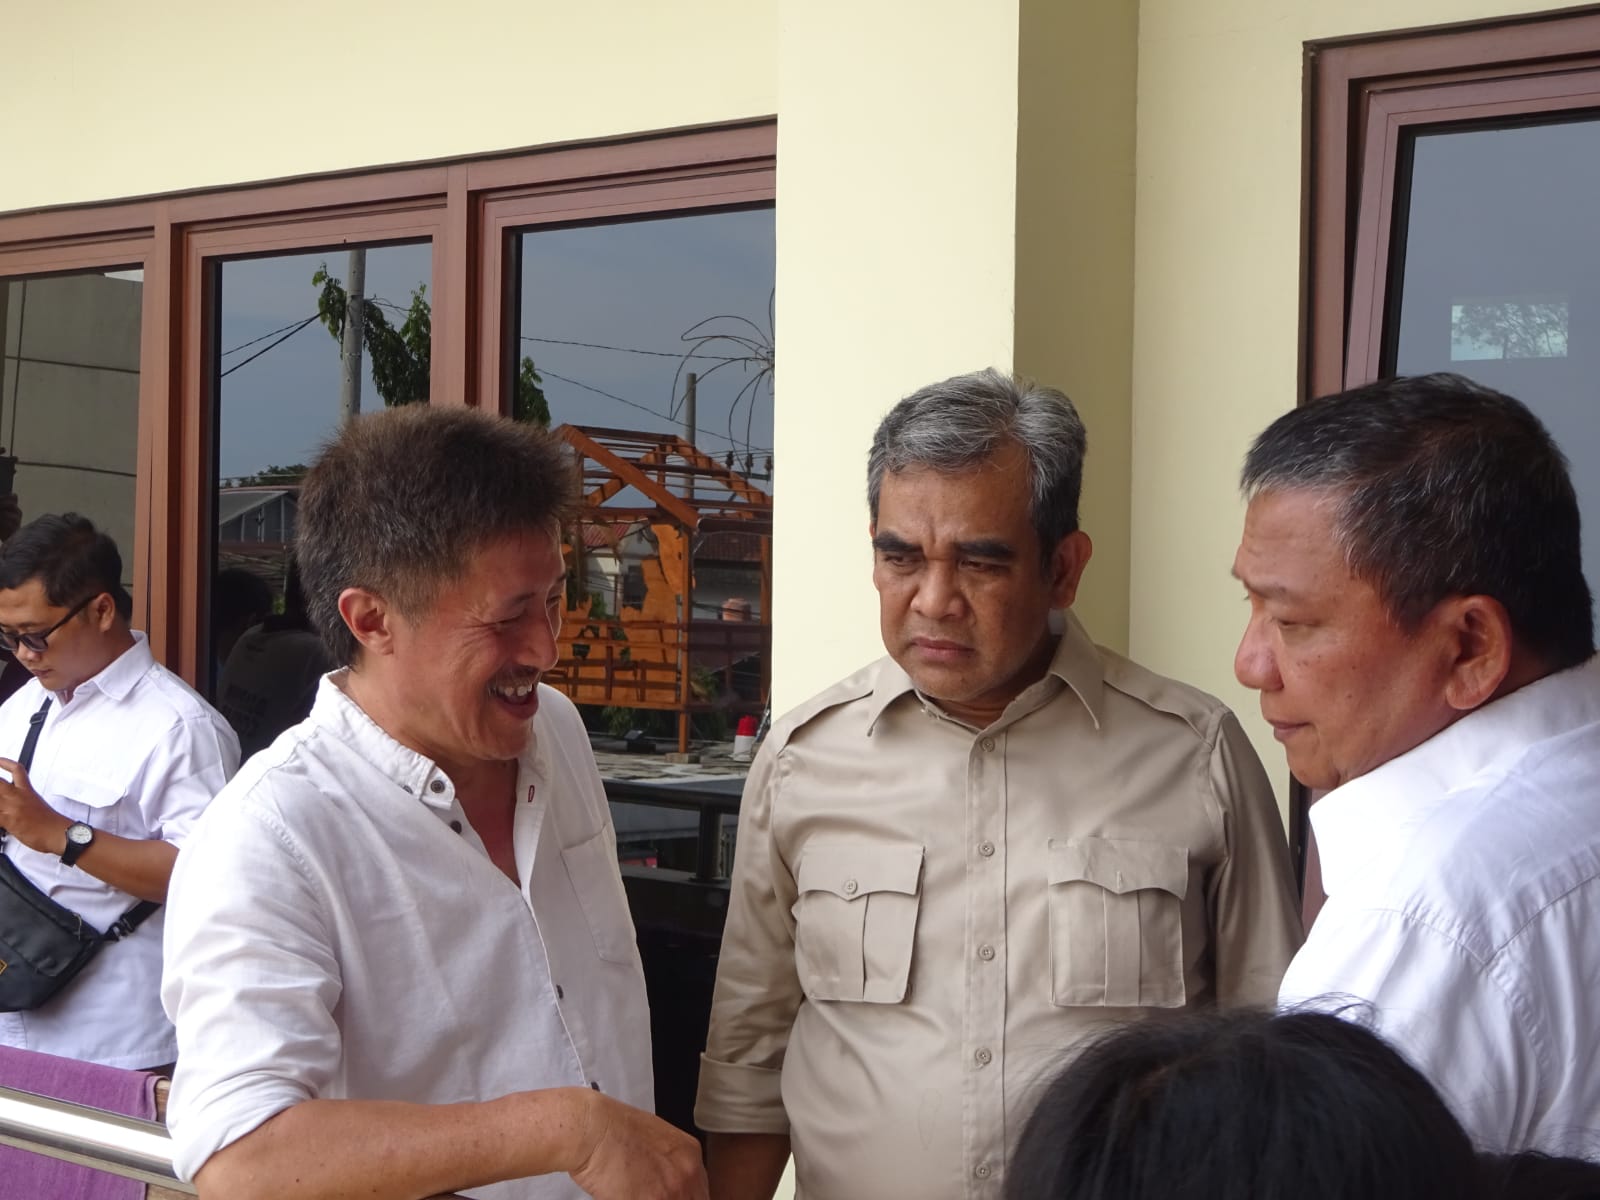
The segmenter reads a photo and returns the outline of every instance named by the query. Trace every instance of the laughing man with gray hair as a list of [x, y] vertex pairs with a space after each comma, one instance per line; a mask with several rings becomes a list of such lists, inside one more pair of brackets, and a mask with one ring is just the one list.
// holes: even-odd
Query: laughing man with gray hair
[[744, 794], [731, 900], [695, 1117], [708, 1132], [712, 1194], [720, 1200], [767, 1200], [793, 1150], [801, 1194], [838, 1199], [1001, 1197], [1007, 1152], [1041, 1083], [1067, 1046], [1103, 1025], [1180, 1007], [1270, 1002], [1299, 937], [1286, 844], [1269, 783], [1234, 717], [1217, 701], [1095, 645], [1069, 611], [1092, 547], [1077, 522], [1086, 433], [1063, 394], [988, 370], [933, 384], [899, 402], [878, 427], [868, 461], [868, 504], [885, 656], [779, 720], [760, 751]]

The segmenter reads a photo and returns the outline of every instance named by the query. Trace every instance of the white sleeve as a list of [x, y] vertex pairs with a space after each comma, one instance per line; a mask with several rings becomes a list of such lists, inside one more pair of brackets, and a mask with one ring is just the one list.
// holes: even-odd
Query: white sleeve
[[1398, 911], [1378, 909], [1339, 912], [1329, 907], [1317, 920], [1306, 943], [1289, 967], [1280, 991], [1280, 1006], [1333, 1010], [1380, 1033], [1435, 1085], [1480, 1148], [1496, 1151], [1523, 1146], [1538, 1118], [1542, 1082], [1553, 1077], [1551, 1066], [1541, 1061], [1538, 1016], [1503, 986], [1494, 968], [1446, 933]]
[[240, 760], [237, 739], [229, 728], [204, 717], [181, 720], [157, 745], [141, 771], [136, 792], [142, 820], [151, 837], [182, 847], [200, 816], [236, 771]]
[[166, 917], [162, 1003], [176, 1029], [179, 1051], [168, 1116], [178, 1174], [189, 1180], [212, 1155], [290, 1106], [318, 1095], [333, 1077], [341, 1061], [341, 1038], [333, 1014], [342, 990], [331, 934], [314, 872], [283, 828], [268, 814], [246, 805], [247, 796], [229, 793], [219, 798], [178, 858], [171, 885]]

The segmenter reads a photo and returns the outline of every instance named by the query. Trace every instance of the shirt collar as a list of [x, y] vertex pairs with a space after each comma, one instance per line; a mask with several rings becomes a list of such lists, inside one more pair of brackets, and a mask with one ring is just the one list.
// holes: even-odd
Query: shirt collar
[[[1074, 693], [1098, 729], [1104, 689], [1103, 665], [1099, 651], [1075, 615], [1068, 610], [1059, 614], [1060, 628], [1055, 650], [1043, 681], [1058, 680]], [[891, 657], [885, 657], [877, 665], [867, 710], [867, 732], [870, 737], [880, 718], [892, 703], [917, 689], [909, 676]], [[1041, 704], [1035, 692], [1037, 683], [1022, 693], [1012, 704], [1025, 703], [1030, 711]], [[1052, 628], [1056, 625], [1056, 614], [1052, 614]], [[936, 705], [936, 701], [927, 698], [926, 703]]]
[[1577, 727], [1600, 720], [1600, 656], [1581, 665], [1541, 678], [1464, 716], [1413, 749], [1328, 792], [1309, 810], [1322, 861], [1324, 890], [1330, 897], [1368, 870], [1375, 857], [1385, 851], [1400, 852], [1411, 832], [1453, 792], [1471, 783], [1475, 777], [1531, 745]]
[[[155, 664], [145, 633], [138, 631], [131, 631], [135, 643], [95, 675], [73, 689], [75, 697], [87, 689], [94, 688], [114, 701], [123, 701], [137, 684]], [[61, 693], [56, 693], [58, 701]]]
[[[343, 688], [350, 668], [342, 668], [324, 676], [320, 682], [309, 720], [316, 725], [327, 730], [370, 765], [393, 780], [402, 790], [421, 799], [428, 807], [441, 811], [451, 810], [456, 792], [453, 782], [435, 762], [399, 742], [374, 721]], [[537, 737], [530, 728], [529, 741], [519, 759], [519, 768], [531, 767], [542, 776], [537, 759]]]

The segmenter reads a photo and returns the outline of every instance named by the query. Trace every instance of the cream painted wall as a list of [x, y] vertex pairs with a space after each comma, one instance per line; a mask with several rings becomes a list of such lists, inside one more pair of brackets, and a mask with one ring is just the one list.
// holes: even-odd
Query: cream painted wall
[[774, 711], [782, 711], [882, 652], [871, 585], [864, 460], [875, 424], [896, 400], [927, 382], [987, 365], [1011, 366], [1013, 352], [1018, 0], [929, 0], [868, 4], [853, 0], [781, 0], [778, 39], [777, 357], [780, 363], [775, 438], [782, 449], [781, 497], [776, 507]]
[[1138, 0], [1024, 0], [1021, 16], [1015, 314], [1015, 366], [1019, 371], [1067, 391], [1084, 417], [1090, 439], [1080, 520], [1094, 542], [1094, 553], [1074, 608], [1098, 642], [1122, 650], [1127, 648], [1130, 561], [1131, 384], [1133, 307], [1135, 122]]
[[1228, 576], [1243, 514], [1236, 490], [1237, 472], [1250, 439], [1296, 400], [1300, 302], [1302, 67], [1304, 41], [1543, 10], [1548, 3], [1486, 0], [1144, 0], [1140, 7], [1132, 474], [1131, 653], [1147, 665], [1219, 694], [1239, 712], [1280, 789], [1288, 788], [1282, 753], [1259, 718], [1256, 699], [1233, 680], [1231, 660], [1244, 618], [1242, 591]]
[[[422, 0], [283, 0], [259, 6], [184, 0], [124, 4], [90, 0], [0, 0], [6, 67], [0, 74], [0, 128], [5, 129], [5, 158], [0, 164], [0, 211], [438, 158], [772, 114], [776, 109], [776, 0], [612, 0], [604, 4], [458, 0], [445, 7]], [[346, 113], [360, 114], [352, 134]]]

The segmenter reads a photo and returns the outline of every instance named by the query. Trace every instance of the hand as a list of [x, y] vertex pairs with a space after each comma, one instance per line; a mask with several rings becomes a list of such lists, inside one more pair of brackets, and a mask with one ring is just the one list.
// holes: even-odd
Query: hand
[[708, 1200], [708, 1187], [697, 1140], [656, 1117], [598, 1093], [588, 1093], [592, 1097], [582, 1135], [577, 1168], [569, 1172], [574, 1181], [596, 1200]]
[[22, 513], [18, 497], [13, 493], [0, 496], [0, 541], [8, 540], [22, 525]]
[[0, 758], [0, 768], [10, 773], [11, 782], [0, 779], [0, 826], [19, 842], [38, 852], [60, 854], [65, 848], [65, 832], [72, 822], [51, 808], [32, 788], [26, 769], [13, 760]]

